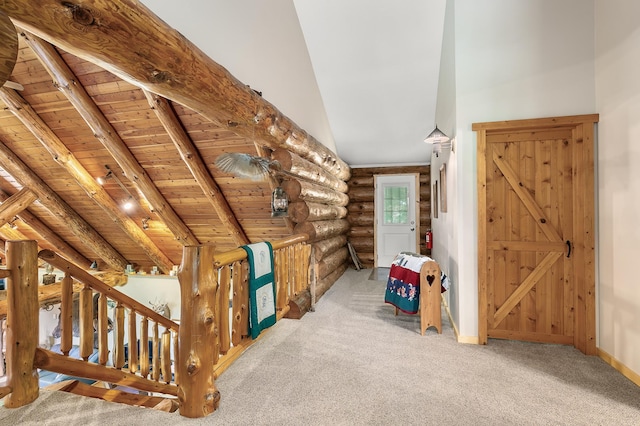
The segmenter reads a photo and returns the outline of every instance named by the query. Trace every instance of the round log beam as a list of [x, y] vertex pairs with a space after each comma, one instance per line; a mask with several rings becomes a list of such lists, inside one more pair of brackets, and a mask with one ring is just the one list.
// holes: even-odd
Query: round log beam
[[330, 238], [317, 242], [312, 245], [315, 259], [319, 261], [329, 254], [334, 252], [347, 244], [347, 237], [344, 235], [340, 235], [335, 237]]
[[18, 26], [54, 44], [69, 53], [89, 61], [102, 67], [128, 82], [181, 104], [201, 114], [219, 125], [226, 125], [238, 135], [255, 140], [274, 148], [282, 147], [290, 150], [346, 180], [351, 176], [350, 167], [328, 148], [308, 134], [252, 89], [234, 77], [223, 67], [215, 62], [177, 31], [169, 26], [140, 2], [105, 0], [78, 4], [53, 0], [43, 0], [35, 7], [28, 0], [6, 0], [0, 3], [0, 11], [5, 11]]
[[349, 197], [346, 193], [339, 192], [329, 188], [309, 182], [295, 179], [286, 179], [282, 184], [282, 186], [292, 202], [300, 200], [310, 202], [341, 206], [347, 206], [349, 202]]
[[360, 214], [358, 215], [351, 215], [347, 218], [353, 227], [374, 227], [374, 216], [371, 214]]
[[347, 217], [347, 209], [346, 207], [301, 201], [296, 201], [289, 204], [289, 217], [294, 223], [299, 223], [307, 221], [326, 220], [341, 219]]
[[351, 202], [347, 208], [350, 214], [356, 213], [354, 214], [360, 214], [365, 213], [374, 215], [374, 203], [370, 202]]
[[16, 29], [10, 19], [5, 13], [0, 11], [0, 86], [4, 85], [11, 75], [17, 60], [18, 48], [18, 38]]
[[294, 233], [299, 234], [306, 234], [309, 238], [309, 242], [313, 242], [325, 239], [346, 233], [350, 226], [349, 222], [345, 219], [339, 219], [341, 220], [324, 221], [306, 222], [297, 224], [294, 230]]
[[351, 188], [358, 187], [368, 187], [373, 188], [374, 184], [374, 180], [373, 176], [364, 176], [362, 177], [353, 177], [347, 182], [349, 187]]
[[349, 198], [351, 202], [374, 202], [374, 191], [373, 187], [351, 187], [348, 193]]
[[371, 228], [366, 228], [352, 227], [349, 232], [348, 234], [349, 238], [355, 238], [362, 237], [373, 238], [374, 236], [374, 230]]
[[350, 255], [347, 247], [343, 247], [327, 256], [321, 261], [318, 263], [317, 270], [318, 277], [321, 281], [324, 278], [341, 265], [346, 262]]
[[278, 149], [271, 153], [272, 159], [278, 161], [282, 169], [287, 172], [306, 180], [313, 182], [320, 185], [325, 186], [340, 192], [346, 193], [348, 189], [347, 183], [326, 171], [322, 168], [285, 149]]
[[374, 252], [374, 240], [373, 235], [369, 237], [350, 237], [350, 241], [354, 248], [358, 254], [361, 252]]

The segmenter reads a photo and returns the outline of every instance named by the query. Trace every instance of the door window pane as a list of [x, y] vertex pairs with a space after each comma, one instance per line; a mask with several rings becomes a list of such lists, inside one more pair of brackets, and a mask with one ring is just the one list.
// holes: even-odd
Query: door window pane
[[407, 224], [408, 220], [408, 188], [405, 186], [386, 186], [384, 189], [384, 225], [395, 224]]

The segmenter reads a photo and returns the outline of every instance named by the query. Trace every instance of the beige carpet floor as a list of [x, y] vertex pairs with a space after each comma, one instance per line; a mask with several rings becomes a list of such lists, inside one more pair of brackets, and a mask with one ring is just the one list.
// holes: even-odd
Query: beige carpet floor
[[216, 381], [222, 396], [220, 409], [204, 419], [187, 419], [176, 413], [169, 414], [147, 409], [130, 407], [57, 392], [44, 392], [36, 402], [18, 409], [0, 408], [0, 425], [195, 425], [206, 424], [229, 425], [640, 425], [640, 388], [597, 357], [585, 356], [572, 347], [507, 341], [492, 340], [485, 346], [458, 344], [443, 309], [443, 334], [437, 334], [431, 327], [423, 337], [419, 332], [419, 317], [406, 315], [394, 316], [393, 307], [384, 303], [385, 281], [369, 280], [372, 270], [349, 270], [318, 302], [315, 312], [308, 313], [300, 320], [281, 320]]

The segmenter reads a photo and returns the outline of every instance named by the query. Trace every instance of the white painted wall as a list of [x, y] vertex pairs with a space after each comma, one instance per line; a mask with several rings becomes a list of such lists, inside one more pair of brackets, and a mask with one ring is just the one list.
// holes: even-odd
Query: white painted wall
[[456, 325], [460, 323], [460, 295], [458, 281], [458, 266], [456, 262], [457, 257], [450, 255], [457, 252], [457, 227], [455, 226], [458, 208], [457, 160], [455, 146], [456, 116], [455, 47], [455, 24], [453, 2], [449, 0], [446, 5], [442, 50], [441, 54], [437, 102], [436, 123], [439, 129], [452, 139], [454, 147], [452, 151], [443, 150], [438, 156], [431, 154], [431, 182], [435, 183], [439, 178], [440, 167], [445, 163], [447, 178], [447, 212], [438, 212], [438, 219], [432, 219], [432, 227], [434, 234], [434, 246], [432, 252], [432, 256], [439, 264], [450, 280], [450, 289], [444, 294], [449, 310]]
[[152, 308], [152, 304], [167, 303], [170, 309], [171, 319], [179, 322], [181, 310], [181, 299], [179, 282], [177, 277], [162, 275], [155, 276], [151, 275], [130, 275], [126, 285], [115, 287], [118, 291], [134, 299], [147, 307]]
[[313, 71], [308, 53], [292, 0], [234, 0], [183, 1], [176, 8], [176, 2], [163, 0], [142, 0], [143, 4], [205, 52], [212, 59], [226, 68], [231, 74], [242, 82], [263, 93], [263, 97], [294, 122], [335, 153], [336, 147]]
[[597, 110], [600, 114], [598, 166], [598, 253], [599, 279], [598, 296], [599, 320], [598, 325], [599, 347], [636, 373], [640, 374], [640, 288], [638, 284], [637, 260], [640, 253], [640, 227], [637, 222], [640, 215], [640, 169], [635, 163], [640, 160], [640, 51], [640, 2], [621, 0], [595, 0], [596, 57], [595, 64], [596, 99]]
[[[454, 18], [455, 82], [455, 115], [451, 117], [450, 106], [439, 97], [438, 116], [442, 113], [455, 130], [447, 130], [456, 137], [455, 150], [448, 159], [449, 183], [455, 182], [455, 200], [446, 216], [434, 220], [435, 230], [445, 223], [446, 232], [450, 237], [448, 253], [433, 253], [436, 258], [450, 258], [447, 265], [458, 270], [449, 272], [455, 279], [456, 297], [451, 300], [451, 309], [462, 341], [472, 341], [477, 338], [478, 329], [477, 274], [477, 199], [476, 176], [476, 138], [471, 129], [472, 123], [479, 122], [596, 113], [594, 79], [594, 6], [592, 1], [576, 0], [531, 0], [523, 1], [501, 0], [448, 0], [447, 8], [455, 10]], [[432, 171], [436, 175], [439, 169], [433, 166]], [[448, 82], [441, 87], [451, 87]]]

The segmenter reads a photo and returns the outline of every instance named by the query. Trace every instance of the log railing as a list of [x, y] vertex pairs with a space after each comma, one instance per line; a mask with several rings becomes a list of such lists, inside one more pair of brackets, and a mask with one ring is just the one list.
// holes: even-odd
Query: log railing
[[[92, 275], [49, 250], [42, 250], [38, 257], [65, 273], [62, 283], [60, 323], [61, 327], [60, 348], [62, 355], [38, 348], [35, 355], [35, 367], [64, 374], [92, 379], [145, 391], [177, 396], [178, 377], [174, 377], [172, 366], [178, 353], [178, 324], [166, 318], [144, 305], [109, 286]], [[73, 346], [72, 324], [73, 284], [74, 279], [84, 285], [79, 294], [79, 318], [80, 334], [79, 353], [82, 361], [67, 357]], [[108, 305], [110, 301], [115, 304], [112, 328], [108, 314]], [[86, 362], [95, 350], [97, 339], [98, 360], [97, 364]], [[113, 327], [113, 343], [109, 345], [108, 334]], [[141, 344], [137, 342], [150, 342]]]
[[[0, 273], [7, 278], [7, 387], [0, 387], [0, 397], [6, 395], [5, 407], [18, 407], [32, 402], [38, 395], [38, 368], [64, 374], [178, 398], [180, 414], [189, 417], [202, 417], [214, 411], [219, 403], [220, 395], [215, 386], [215, 380], [253, 341], [248, 332], [249, 313], [248, 298], [248, 268], [246, 252], [240, 248], [223, 253], [214, 253], [213, 246], [185, 247], [178, 277], [181, 289], [181, 310], [180, 325], [166, 318], [48, 250], [38, 253], [35, 241], [8, 241], [7, 246], [7, 270]], [[277, 320], [288, 312], [290, 300], [309, 288], [309, 271], [311, 252], [306, 235], [297, 235], [285, 239], [271, 242], [274, 252]], [[38, 292], [37, 257], [66, 273], [62, 282], [60, 354], [38, 347]], [[79, 292], [79, 359], [68, 356], [73, 346], [72, 306], [74, 295], [74, 280], [84, 286]], [[88, 362], [96, 347], [98, 352], [97, 362]], [[110, 316], [108, 306], [114, 305], [113, 312]]]
[[[217, 328], [219, 332], [219, 358], [215, 363], [214, 370], [216, 378], [253, 342], [248, 332], [249, 317], [248, 294], [248, 265], [246, 252], [239, 248], [223, 253], [214, 254], [213, 264], [215, 271], [214, 275], [218, 278], [218, 306], [222, 307], [227, 302], [231, 307], [229, 316], [223, 315], [218, 316]], [[287, 314], [292, 299], [305, 290], [309, 289], [309, 273], [311, 246], [306, 243], [308, 236], [301, 234], [292, 237], [271, 242], [274, 256], [276, 291], [276, 303], [277, 319], [279, 320]]]

